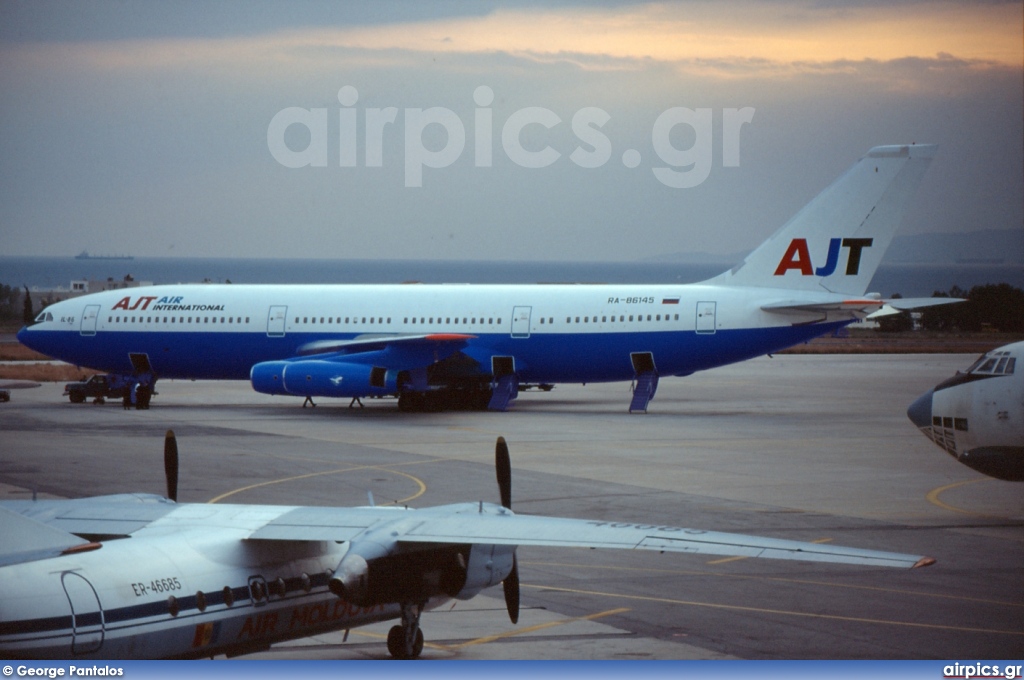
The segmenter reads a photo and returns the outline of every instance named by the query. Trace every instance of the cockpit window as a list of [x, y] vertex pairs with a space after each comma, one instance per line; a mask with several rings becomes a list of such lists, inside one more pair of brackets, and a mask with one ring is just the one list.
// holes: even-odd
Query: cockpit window
[[994, 358], [989, 358], [978, 368], [977, 368], [975, 372], [980, 373], [990, 373], [992, 372], [997, 360]]
[[987, 355], [983, 354], [976, 360], [971, 365], [971, 366], [966, 369], [965, 373], [972, 373], [987, 359]]
[[34, 318], [34, 323], [50, 322], [53, 321], [52, 313], [45, 311], [41, 311], [35, 319]]
[[968, 373], [996, 375], [1008, 375], [1014, 373], [1015, 365], [1015, 358], [1010, 356], [1010, 352], [1006, 351], [1000, 352], [992, 352], [983, 356], [968, 369]]

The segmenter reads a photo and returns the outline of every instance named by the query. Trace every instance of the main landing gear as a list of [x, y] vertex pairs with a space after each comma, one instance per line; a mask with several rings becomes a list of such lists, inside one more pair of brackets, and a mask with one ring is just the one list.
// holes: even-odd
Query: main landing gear
[[418, 603], [402, 603], [401, 608], [401, 625], [395, 625], [390, 629], [387, 639], [387, 647], [390, 654], [396, 659], [415, 659], [419, 657], [424, 645], [424, 637], [422, 631], [419, 627], [419, 619], [423, 609], [423, 605]]

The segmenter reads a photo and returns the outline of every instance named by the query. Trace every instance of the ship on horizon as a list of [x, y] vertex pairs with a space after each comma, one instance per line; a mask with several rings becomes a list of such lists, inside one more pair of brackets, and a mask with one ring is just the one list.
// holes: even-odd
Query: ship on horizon
[[81, 253], [75, 256], [75, 260], [134, 260], [134, 256], [128, 255], [91, 255], [87, 250], [83, 250]]

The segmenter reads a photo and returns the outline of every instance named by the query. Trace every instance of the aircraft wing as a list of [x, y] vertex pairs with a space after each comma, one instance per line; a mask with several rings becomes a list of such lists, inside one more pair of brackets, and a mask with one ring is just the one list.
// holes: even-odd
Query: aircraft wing
[[251, 535], [250, 539], [293, 541], [357, 541], [368, 530], [374, 535], [387, 534], [398, 544], [406, 546], [471, 544], [653, 550], [657, 551], [799, 560], [910, 568], [930, 564], [935, 560], [921, 556], [677, 527], [515, 514], [486, 505], [479, 512], [475, 503], [454, 509], [450, 506], [403, 512], [396, 508], [298, 508], [266, 524]]
[[[163, 497], [146, 494], [120, 494], [88, 498], [30, 501], [10, 501], [0, 504], [0, 511], [6, 510], [31, 520], [52, 530], [96, 540], [126, 537], [144, 528], [180, 507]], [[0, 544], [14, 545], [0, 539]]]
[[43, 559], [79, 549], [83, 546], [90, 545], [88, 541], [42, 522], [19, 514], [4, 507], [0, 507], [0, 547], [0, 566]]
[[408, 354], [420, 355], [424, 350], [431, 352], [440, 350], [447, 356], [466, 346], [467, 342], [476, 336], [457, 333], [433, 333], [417, 335], [369, 334], [346, 340], [322, 340], [311, 342], [299, 348], [296, 356], [303, 357], [326, 355], [334, 355], [341, 357], [370, 352], [387, 352], [397, 356]]
[[935, 560], [924, 556], [867, 550], [831, 545], [677, 527], [513, 514], [481, 515], [460, 514], [431, 518], [397, 538], [401, 543], [480, 543], [498, 545], [629, 549], [828, 562], [910, 568], [931, 564]]

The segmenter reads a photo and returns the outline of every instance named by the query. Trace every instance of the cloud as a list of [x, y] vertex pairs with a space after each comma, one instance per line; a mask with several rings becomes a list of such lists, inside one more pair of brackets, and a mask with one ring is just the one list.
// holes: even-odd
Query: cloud
[[[161, 254], [173, 240], [176, 254], [260, 256], [271, 242], [279, 255], [337, 257], [466, 257], [626, 259], [679, 250], [731, 251], [754, 246], [870, 146], [895, 142], [939, 142], [942, 148], [905, 233], [1021, 225], [1024, 144], [1019, 3], [971, 5], [969, 10], [952, 3], [802, 3], [776, 2], [499, 6], [489, 11], [403, 14], [404, 4], [391, 5], [387, 20], [284, 22], [282, 28], [236, 31], [172, 31], [153, 36], [133, 25], [61, 39], [39, 30], [40, 39], [0, 40], [0, 87], [6, 94], [0, 122], [0, 222], [9, 252], [76, 252], [83, 248]], [[668, 107], [712, 108], [714, 165], [707, 181], [691, 190], [669, 189], [656, 181], [651, 168], [664, 164], [652, 147], [652, 123]], [[424, 169], [422, 189], [404, 187], [406, 108], [451, 109], [465, 125], [466, 149], [450, 167]], [[286, 107], [328, 109], [328, 166], [290, 169], [276, 163], [268, 149], [268, 124]], [[502, 125], [524, 106], [551, 109], [562, 121], [551, 129], [533, 123], [521, 132], [522, 143], [535, 151], [549, 145], [561, 154], [557, 163], [542, 169], [519, 168], [502, 149]], [[602, 130], [613, 149], [605, 166], [586, 170], [569, 159], [582, 142], [570, 125], [573, 115], [585, 107], [602, 108], [611, 117]], [[477, 107], [473, 91], [481, 84], [493, 89], [493, 167], [475, 166]], [[357, 88], [357, 167], [340, 166], [340, 87]], [[723, 167], [722, 112], [731, 106], [757, 109], [742, 133], [741, 167]], [[382, 167], [367, 167], [365, 126], [369, 109], [396, 108], [381, 138]], [[681, 151], [693, 143], [684, 124], [673, 129], [673, 144]]]

